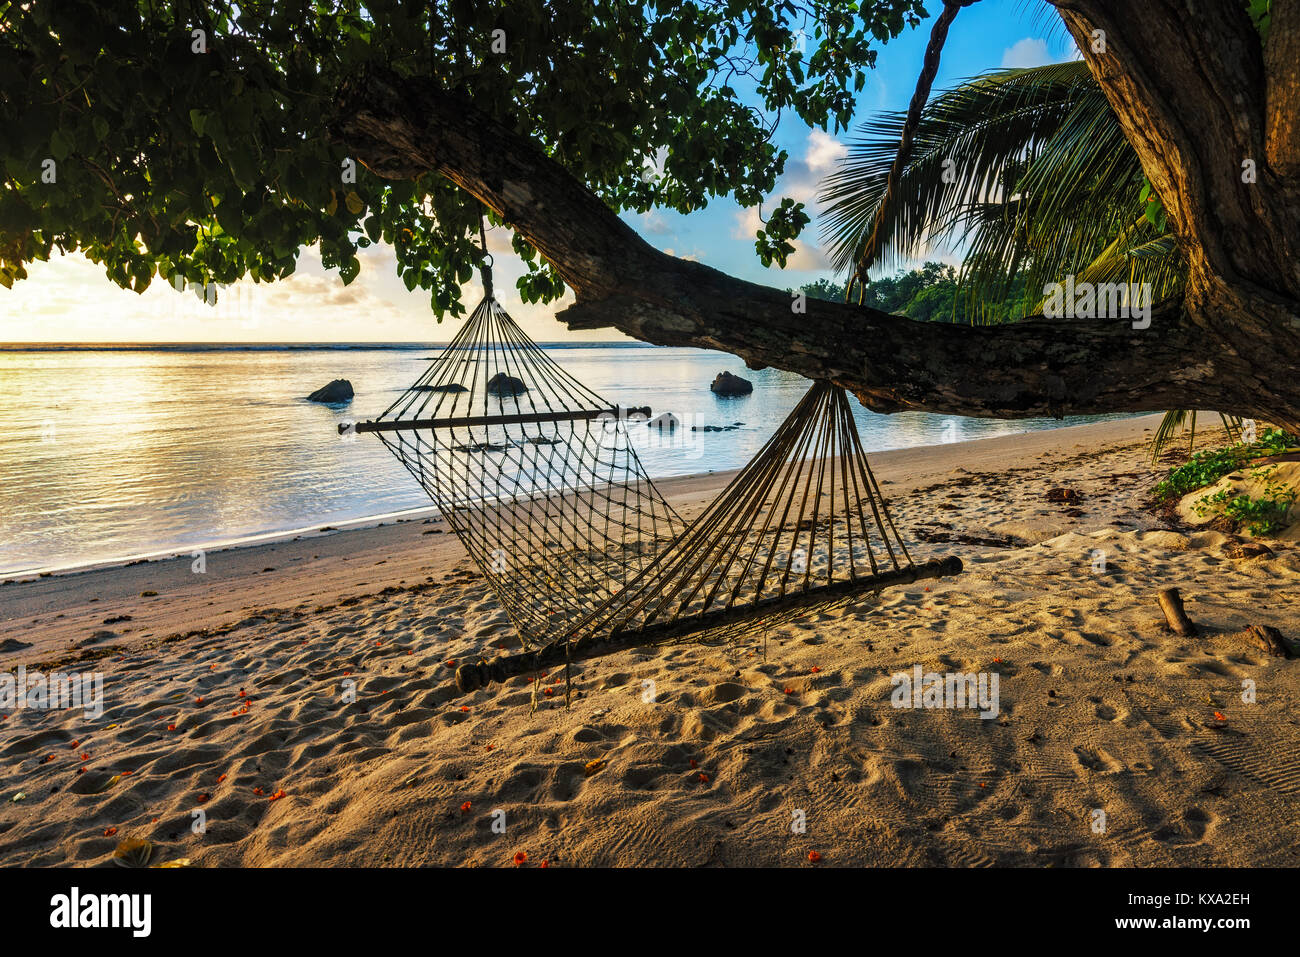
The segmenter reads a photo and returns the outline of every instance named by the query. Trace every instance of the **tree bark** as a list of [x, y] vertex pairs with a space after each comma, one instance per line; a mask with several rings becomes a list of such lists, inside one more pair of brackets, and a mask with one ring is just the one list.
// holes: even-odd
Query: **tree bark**
[[[331, 135], [377, 175], [401, 180], [436, 171], [478, 198], [538, 249], [576, 294], [577, 303], [558, 316], [574, 330], [613, 327], [646, 342], [717, 349], [738, 355], [753, 367], [772, 366], [840, 384], [877, 412], [912, 410], [1006, 418], [1190, 408], [1209, 409], [1300, 426], [1300, 265], [1293, 254], [1300, 243], [1300, 206], [1294, 185], [1266, 162], [1263, 58], [1248, 16], [1220, 0], [1064, 0], [1056, 4], [1102, 85], [1170, 215], [1191, 267], [1186, 301], [1158, 305], [1146, 330], [1125, 319], [1067, 320], [1036, 318], [991, 328], [918, 322], [859, 306], [810, 299], [798, 314], [788, 293], [666, 255], [647, 244], [583, 184], [511, 127], [429, 81], [369, 70], [340, 89]], [[1258, 158], [1255, 184], [1241, 182], [1243, 159]], [[1092, 30], [1106, 30], [1106, 54], [1091, 53]]]

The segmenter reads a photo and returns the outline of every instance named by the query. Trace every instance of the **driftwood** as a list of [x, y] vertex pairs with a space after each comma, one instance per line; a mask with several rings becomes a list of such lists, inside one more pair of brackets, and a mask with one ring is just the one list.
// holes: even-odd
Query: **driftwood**
[[1198, 635], [1197, 628], [1185, 611], [1181, 597], [1177, 588], [1168, 588], [1160, 591], [1157, 596], [1159, 604], [1165, 616], [1167, 623], [1172, 630], [1181, 636], [1194, 637]]
[[1298, 656], [1293, 644], [1286, 639], [1277, 629], [1270, 626], [1254, 625], [1250, 625], [1239, 635], [1257, 644], [1265, 651], [1273, 656], [1292, 659]]

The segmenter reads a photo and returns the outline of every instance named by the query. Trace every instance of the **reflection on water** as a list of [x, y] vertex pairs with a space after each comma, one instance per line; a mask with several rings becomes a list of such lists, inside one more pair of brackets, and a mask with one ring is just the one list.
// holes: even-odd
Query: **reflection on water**
[[[376, 416], [419, 376], [437, 347], [331, 350], [204, 350], [0, 351], [0, 574], [84, 564], [229, 540], [265, 532], [312, 527], [430, 505], [421, 488], [372, 436], [339, 437], [337, 423]], [[748, 371], [733, 357], [701, 350], [604, 346], [558, 346], [551, 353], [571, 374], [614, 403], [676, 413], [683, 425], [664, 439], [644, 426], [632, 426], [633, 441], [652, 477], [739, 468], [757, 451], [808, 386], [806, 379], [777, 370]], [[1092, 421], [1095, 417], [1008, 422], [908, 413], [882, 417], [857, 407], [854, 413], [867, 451], [963, 440]], [[339, 410], [302, 399], [333, 378], [349, 378], [358, 393], [351, 405]], [[753, 395], [720, 400], [707, 389], [715, 373], [726, 368], [754, 381]]]

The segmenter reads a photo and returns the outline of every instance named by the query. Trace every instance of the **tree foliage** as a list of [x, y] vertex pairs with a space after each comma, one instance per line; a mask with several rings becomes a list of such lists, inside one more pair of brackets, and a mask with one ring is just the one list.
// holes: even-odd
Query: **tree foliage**
[[[873, 280], [867, 284], [863, 293], [863, 304], [882, 311], [922, 321], [971, 323], [973, 319], [971, 303], [962, 291], [959, 269], [950, 265], [931, 261], [918, 268]], [[839, 302], [845, 299], [845, 286], [823, 278], [800, 287], [807, 297]], [[981, 321], [986, 321], [991, 309], [995, 312], [994, 321], [1010, 321], [1024, 317], [1024, 295], [1010, 297], [1010, 303], [996, 303], [980, 311]]]
[[[26, 278], [25, 265], [59, 251], [81, 250], [118, 285], [143, 291], [156, 276], [176, 284], [274, 280], [293, 273], [300, 249], [316, 244], [325, 264], [350, 283], [360, 269], [358, 250], [381, 240], [392, 245], [405, 286], [427, 290], [436, 314], [460, 314], [459, 287], [472, 275], [480, 203], [433, 173], [412, 182], [392, 182], [346, 167], [350, 159], [326, 135], [334, 95], [343, 80], [376, 63], [407, 76], [426, 76], [532, 139], [616, 210], [697, 210], [719, 196], [753, 207], [772, 192], [787, 156], [771, 142], [776, 118], [788, 110], [810, 125], [840, 129], [848, 123], [876, 47], [926, 15], [921, 0], [766, 2], [762, 0], [658, 0], [605, 3], [582, 0], [299, 2], [165, 2], [161, 0], [33, 0], [0, 7], [0, 203], [0, 285]], [[778, 203], [756, 245], [763, 260], [782, 263], [807, 219], [798, 203]], [[518, 287], [526, 300], [550, 300], [564, 292], [560, 278], [517, 236], [513, 245], [529, 266]], [[647, 159], [664, 152], [663, 168], [647, 176]]]

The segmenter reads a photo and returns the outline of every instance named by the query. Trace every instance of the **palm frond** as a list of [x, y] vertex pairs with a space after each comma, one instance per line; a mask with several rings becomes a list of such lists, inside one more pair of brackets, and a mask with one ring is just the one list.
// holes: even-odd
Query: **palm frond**
[[[956, 227], [964, 209], [978, 202], [1001, 201], [1008, 187], [1006, 172], [1024, 164], [1060, 125], [1084, 86], [1096, 87], [1083, 64], [1076, 62], [1029, 69], [1003, 70], [985, 74], [939, 96], [927, 104], [891, 205], [888, 209], [881, 264], [888, 270], [920, 250], [926, 241]], [[861, 127], [861, 138], [851, 143], [844, 163], [824, 181], [820, 196], [827, 205], [821, 232], [835, 269], [845, 270], [855, 261], [881, 201], [906, 117], [902, 111], [880, 114]]]
[[[994, 71], [944, 93], [927, 105], [899, 186], [885, 211], [884, 252], [887, 268], [922, 253], [934, 241], [959, 239], [967, 244], [960, 279], [969, 315], [979, 315], [984, 302], [1008, 303], [1017, 298], [1027, 310], [1040, 300], [1039, 290], [1067, 275], [1113, 276], [1103, 281], [1150, 282], [1157, 300], [1174, 293], [1185, 271], [1172, 238], [1160, 236], [1149, 223], [1133, 223], [1144, 174], [1102, 92], [1081, 61], [1027, 69]], [[843, 270], [855, 261], [884, 194], [884, 184], [896, 152], [902, 114], [888, 114], [867, 123], [839, 170], [826, 179], [821, 195], [828, 204], [821, 230], [833, 264]]]
[[[1196, 429], [1197, 412], [1193, 410], [1170, 410], [1165, 413], [1153, 436], [1150, 447], [1152, 465], [1156, 464], [1160, 455], [1180, 431], [1189, 432], [1189, 453], [1194, 449]], [[1242, 421], [1241, 417], [1218, 413], [1231, 442], [1236, 443], [1242, 441]]]

